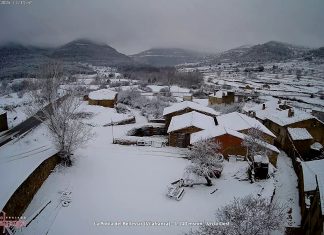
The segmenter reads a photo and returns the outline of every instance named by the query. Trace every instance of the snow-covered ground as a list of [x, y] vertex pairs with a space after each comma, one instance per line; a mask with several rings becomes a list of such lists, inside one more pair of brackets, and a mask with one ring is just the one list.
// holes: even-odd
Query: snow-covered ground
[[[214, 214], [216, 209], [231, 201], [235, 197], [239, 197], [251, 194], [256, 195], [262, 191], [262, 196], [270, 198], [274, 189], [274, 178], [252, 184], [247, 179], [246, 172], [247, 162], [225, 162], [223, 174], [220, 179], [213, 179], [214, 186], [197, 185], [191, 188], [185, 188], [185, 194], [181, 201], [170, 200], [166, 195], [167, 186], [172, 182], [183, 177], [184, 169], [190, 162], [183, 158], [186, 150], [172, 147], [160, 148], [112, 145], [112, 133], [122, 136], [130, 129], [147, 123], [145, 119], [134, 111], [137, 123], [128, 125], [109, 127], [102, 127], [96, 124], [93, 128], [96, 135], [84, 148], [78, 150], [75, 155], [77, 158], [73, 168], [63, 168], [59, 167], [52, 173], [38, 192], [24, 214], [28, 218], [49, 201], [52, 202], [22, 231], [24, 235], [45, 234], [137, 234], [181, 234], [196, 226], [181, 225], [159, 226], [143, 226], [101, 225], [101, 222], [144, 222], [148, 221], [157, 222], [191, 222], [214, 221]], [[59, 202], [61, 190], [71, 191], [72, 203], [67, 207], [62, 207]], [[210, 193], [217, 189], [215, 193]]]
[[108, 108], [100, 106], [93, 105], [89, 105], [85, 104], [88, 102], [83, 102], [83, 103], [80, 107], [80, 111], [87, 113], [91, 115], [91, 118], [88, 119], [83, 122], [85, 122], [93, 126], [103, 126], [108, 124], [117, 122], [132, 118], [133, 116], [129, 114], [118, 114], [114, 108]]

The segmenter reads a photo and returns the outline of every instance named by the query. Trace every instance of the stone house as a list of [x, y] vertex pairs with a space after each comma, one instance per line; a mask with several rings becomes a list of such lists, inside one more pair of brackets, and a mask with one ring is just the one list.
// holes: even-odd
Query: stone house
[[220, 114], [213, 109], [199, 104], [194, 102], [188, 101], [184, 101], [179, 103], [173, 104], [172, 106], [164, 108], [163, 114], [165, 121], [166, 128], [168, 128], [173, 117], [187, 113], [194, 111], [204, 114], [213, 118], [217, 118], [215, 117]]
[[300, 162], [300, 167], [301, 169], [297, 172], [299, 180], [299, 192], [301, 208], [302, 220], [302, 227], [305, 235], [322, 235], [324, 231], [324, 180], [323, 182], [324, 176], [324, 160], [316, 160], [314, 161]]
[[88, 101], [89, 105], [97, 105], [105, 107], [114, 108], [117, 102], [117, 95], [118, 93], [108, 89], [102, 89], [100, 90], [94, 91], [89, 93], [88, 97]]
[[212, 128], [215, 124], [214, 118], [210, 116], [205, 115], [195, 111], [187, 113], [173, 117], [168, 128], [167, 132], [169, 135], [169, 145], [175, 147], [179, 147], [184, 148], [191, 144], [190, 143], [191, 134], [202, 130]]
[[220, 91], [216, 91], [212, 94], [208, 96], [208, 104], [210, 105], [225, 104], [229, 104], [234, 103], [235, 99], [235, 93], [232, 91], [226, 91], [218, 90]]
[[[239, 132], [223, 126], [219, 125], [208, 129], [197, 132], [192, 134], [190, 143], [193, 144], [200, 140], [207, 139], [211, 139], [216, 142], [220, 144], [220, 151], [226, 159], [230, 155], [237, 155], [246, 156], [247, 152], [246, 147], [242, 146], [242, 143], [247, 136], [246, 134]], [[276, 166], [277, 159], [279, 151], [276, 147], [266, 142], [261, 142], [259, 143], [268, 150], [269, 154], [269, 159], [272, 164]]]

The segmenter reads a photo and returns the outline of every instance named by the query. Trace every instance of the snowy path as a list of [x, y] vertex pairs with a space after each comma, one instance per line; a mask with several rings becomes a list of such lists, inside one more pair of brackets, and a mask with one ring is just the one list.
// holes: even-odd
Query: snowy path
[[275, 200], [287, 207], [287, 219], [286, 226], [291, 227], [296, 227], [300, 226], [301, 219], [301, 215], [299, 203], [299, 197], [298, 190], [297, 185], [298, 187], [297, 177], [293, 168], [291, 159], [283, 152], [281, 151], [278, 157], [278, 161], [277, 166], [278, 170], [275, 174], [276, 190], [274, 197]]

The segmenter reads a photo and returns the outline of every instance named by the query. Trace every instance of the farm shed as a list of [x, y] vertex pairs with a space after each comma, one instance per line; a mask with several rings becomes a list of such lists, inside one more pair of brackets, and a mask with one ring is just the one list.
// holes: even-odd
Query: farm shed
[[188, 101], [182, 101], [184, 102], [177, 103], [169, 107], [166, 107], [163, 112], [163, 115], [165, 119], [166, 127], [167, 128], [169, 127], [172, 117], [180, 115], [194, 111], [204, 114], [211, 117], [215, 117], [220, 114], [213, 109], [199, 104], [194, 102]]
[[114, 108], [117, 101], [117, 92], [107, 89], [102, 89], [100, 90], [94, 91], [89, 93], [88, 98], [89, 105], [98, 105], [100, 106]]
[[190, 134], [203, 130], [211, 128], [216, 125], [212, 117], [193, 111], [191, 112], [187, 113], [173, 117], [167, 131], [169, 135], [169, 145], [175, 147], [179, 147], [186, 148], [190, 143]]
[[266, 179], [268, 175], [269, 167], [269, 158], [267, 156], [257, 155], [255, 156], [254, 157], [254, 167], [255, 177], [261, 179]]

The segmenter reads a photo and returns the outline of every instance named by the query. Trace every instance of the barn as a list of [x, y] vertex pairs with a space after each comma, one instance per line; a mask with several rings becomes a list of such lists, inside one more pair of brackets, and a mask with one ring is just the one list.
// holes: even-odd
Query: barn
[[[212, 128], [206, 129], [192, 134], [190, 140], [190, 144], [193, 144], [201, 140], [210, 139], [214, 140], [217, 143], [221, 144], [220, 148], [220, 152], [226, 157], [230, 155], [237, 155], [246, 156], [247, 152], [246, 148], [242, 146], [242, 143], [247, 136], [246, 134], [231, 129], [227, 127], [221, 126], [220, 125]], [[260, 144], [266, 148], [269, 152], [269, 159], [272, 164], [276, 167], [277, 157], [280, 151], [276, 147], [266, 142], [261, 141]]]
[[88, 97], [88, 101], [89, 105], [98, 105], [100, 106], [114, 108], [116, 104], [117, 100], [117, 92], [107, 89], [102, 89], [100, 90], [94, 91], [89, 93]]
[[184, 101], [179, 103], [173, 104], [172, 106], [164, 108], [163, 115], [165, 119], [166, 127], [167, 128], [168, 128], [173, 117], [194, 111], [204, 114], [213, 118], [220, 114], [213, 109], [199, 104], [194, 102], [188, 101]]
[[173, 117], [168, 128], [167, 132], [169, 135], [169, 145], [175, 147], [179, 147], [184, 148], [190, 145], [190, 134], [197, 132], [207, 129], [212, 128], [215, 124], [214, 118], [200, 113], [195, 111], [187, 113]]

